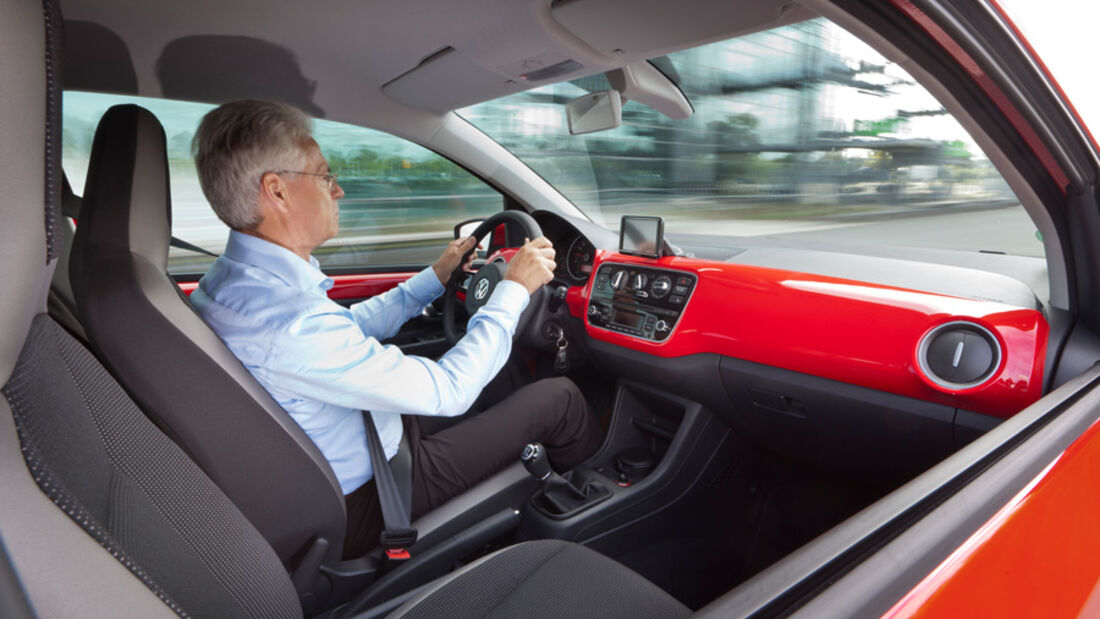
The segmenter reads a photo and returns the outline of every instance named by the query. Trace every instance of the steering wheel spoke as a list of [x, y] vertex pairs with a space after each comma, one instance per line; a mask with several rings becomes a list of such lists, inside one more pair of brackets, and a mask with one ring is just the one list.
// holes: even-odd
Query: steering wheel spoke
[[467, 292], [468, 283], [473, 277], [474, 273], [463, 272], [463, 273], [455, 275], [454, 282], [455, 290], [463, 294]]

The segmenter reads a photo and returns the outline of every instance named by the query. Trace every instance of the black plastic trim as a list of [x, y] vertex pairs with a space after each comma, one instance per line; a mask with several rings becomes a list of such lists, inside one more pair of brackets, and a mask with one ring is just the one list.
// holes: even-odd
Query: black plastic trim
[[728, 396], [727, 419], [741, 434], [759, 444], [800, 461], [885, 489], [892, 489], [914, 477], [954, 452], [954, 407], [725, 356], [720, 363], [722, 382]]
[[913, 477], [951, 454], [955, 448], [954, 411], [953, 407], [711, 353], [664, 358], [587, 337], [592, 358], [614, 374], [704, 405], [748, 440], [798, 460], [891, 488]]
[[[610, 496], [562, 518], [549, 517], [530, 502], [525, 504], [519, 534], [522, 539], [554, 538], [575, 541], [610, 556], [617, 556], [633, 550], [650, 538], [643, 529], [666, 526], [665, 513], [681, 504], [683, 497], [699, 489], [730, 431], [727, 425], [696, 401], [673, 395], [662, 389], [632, 381], [621, 381], [618, 386], [608, 435], [599, 451], [583, 465], [573, 469], [571, 481], [578, 486], [591, 482], [598, 483], [608, 490]], [[649, 448], [658, 460], [653, 470], [632, 480], [632, 484], [625, 487], [616, 484], [615, 459], [624, 449]], [[638, 417], [677, 427], [670, 441], [655, 437], [632, 423]]]

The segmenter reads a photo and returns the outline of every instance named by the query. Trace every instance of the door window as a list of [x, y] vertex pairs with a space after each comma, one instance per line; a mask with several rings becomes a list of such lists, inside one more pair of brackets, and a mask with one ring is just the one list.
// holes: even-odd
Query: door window
[[[456, 164], [420, 146], [382, 132], [332, 121], [314, 120], [314, 134], [346, 194], [340, 202], [340, 230], [337, 236], [313, 253], [326, 269], [416, 268], [433, 262], [453, 235], [453, 224], [468, 218], [485, 217], [502, 209], [503, 199], [500, 193]], [[76, 195], [82, 195], [95, 128], [104, 112], [114, 104], [135, 103], [150, 110], [166, 128], [173, 214], [172, 233], [177, 238], [219, 254], [224, 250], [229, 229], [216, 217], [202, 193], [191, 154], [191, 140], [201, 119], [212, 105], [169, 100], [68, 91], [64, 98], [63, 167]], [[174, 247], [169, 252], [169, 273], [182, 276], [203, 273], [214, 258]]]

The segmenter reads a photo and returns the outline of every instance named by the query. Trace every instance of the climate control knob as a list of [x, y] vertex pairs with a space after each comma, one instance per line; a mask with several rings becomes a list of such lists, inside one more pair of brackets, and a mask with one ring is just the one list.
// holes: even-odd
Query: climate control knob
[[626, 283], [628, 277], [625, 270], [619, 270], [614, 273], [611, 278], [611, 287], [615, 290], [621, 290]]
[[671, 278], [662, 275], [655, 279], [651, 286], [652, 296], [657, 299], [662, 298], [667, 295], [671, 288]]
[[647, 282], [647, 278], [645, 274], [638, 273], [633, 276], [632, 285], [633, 289], [640, 291], [644, 290]]

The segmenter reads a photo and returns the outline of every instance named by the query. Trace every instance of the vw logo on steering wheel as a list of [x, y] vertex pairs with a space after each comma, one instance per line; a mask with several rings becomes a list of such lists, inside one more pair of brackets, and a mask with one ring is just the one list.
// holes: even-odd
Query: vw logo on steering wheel
[[483, 300], [486, 296], [488, 292], [490, 286], [490, 282], [486, 279], [481, 279], [477, 284], [475, 288], [474, 294], [474, 298], [479, 301]]

